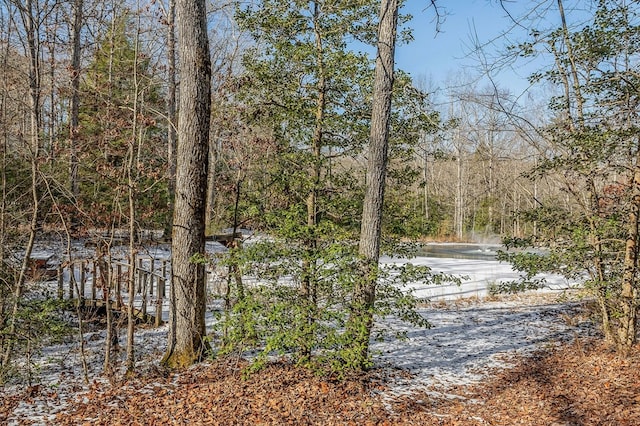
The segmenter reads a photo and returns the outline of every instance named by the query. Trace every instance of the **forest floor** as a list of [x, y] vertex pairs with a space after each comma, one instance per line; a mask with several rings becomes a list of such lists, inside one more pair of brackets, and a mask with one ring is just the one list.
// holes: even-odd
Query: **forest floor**
[[[434, 397], [430, 392], [418, 392], [394, 401], [386, 400], [383, 395], [387, 385], [387, 372], [375, 370], [366, 375], [339, 381], [323, 378], [285, 364], [275, 364], [248, 379], [242, 379], [241, 364], [229, 361], [202, 365], [177, 374], [165, 374], [160, 371], [111, 385], [96, 382], [51, 423], [62, 425], [366, 425], [626, 425], [640, 425], [640, 358], [637, 354], [622, 360], [593, 338], [582, 338], [571, 343], [539, 351], [515, 360], [512, 367], [491, 372], [489, 379], [480, 384], [450, 388], [446, 397]], [[37, 397], [44, 389], [34, 387], [2, 399], [0, 421], [22, 400]], [[56, 398], [55, 391], [48, 390], [52, 405]], [[27, 420], [15, 424], [33, 424]]]
[[[246, 379], [241, 372], [246, 361], [235, 359], [206, 362], [184, 371], [170, 372], [158, 367], [160, 347], [146, 355], [154, 362], [140, 362], [139, 375], [126, 379], [121, 373], [110, 379], [94, 373], [89, 385], [84, 385], [77, 367], [63, 365], [75, 357], [70, 350], [51, 363], [63, 367], [54, 382], [44, 379], [34, 386], [8, 386], [0, 390], [0, 424], [17, 425], [417, 425], [550, 425], [558, 426], [640, 425], [640, 348], [627, 358], [620, 358], [603, 344], [587, 309], [588, 303], [572, 301], [553, 302], [547, 295], [495, 300], [469, 300], [434, 304], [424, 308], [435, 327], [405, 342], [374, 346], [379, 351], [377, 367], [366, 374], [338, 380], [278, 362]], [[138, 338], [148, 346], [163, 339], [163, 331], [149, 331]], [[99, 333], [88, 338], [88, 351], [96, 343], [95, 355], [99, 353]], [[89, 358], [90, 365], [99, 370], [99, 358]], [[520, 344], [524, 340], [531, 340], [527, 346]], [[56, 358], [50, 351], [47, 359]]]

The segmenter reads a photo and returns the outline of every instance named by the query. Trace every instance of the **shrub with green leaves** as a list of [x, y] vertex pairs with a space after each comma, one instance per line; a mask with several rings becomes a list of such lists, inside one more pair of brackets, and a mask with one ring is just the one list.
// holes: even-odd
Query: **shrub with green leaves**
[[[33, 289], [29, 293], [23, 296], [18, 302], [14, 318], [12, 310], [3, 310], [4, 315], [0, 320], [0, 341], [2, 345], [3, 363], [0, 367], [0, 383], [8, 378], [15, 380], [26, 380], [30, 383], [37, 377], [38, 366], [32, 362], [33, 355], [38, 353], [44, 345], [61, 342], [72, 333], [71, 325], [64, 315], [64, 310], [70, 308], [69, 301], [57, 299], [41, 289]], [[23, 366], [17, 370], [10, 361], [16, 362], [19, 357]], [[3, 356], [10, 341], [11, 352], [10, 357]]]
[[[296, 364], [339, 375], [356, 366], [358, 354], [353, 354], [345, 328], [351, 307], [351, 297], [359, 269], [356, 247], [353, 243], [326, 243], [311, 253], [303, 247], [287, 241], [270, 240], [250, 244], [244, 249], [227, 256], [224, 262], [234, 261], [241, 271], [248, 274], [242, 282], [242, 290], [233, 284], [231, 307], [222, 313], [216, 327], [222, 338], [219, 355], [250, 354], [255, 355], [249, 371], [259, 369], [273, 357], [286, 357]], [[429, 323], [416, 309], [420, 302], [407, 287], [415, 282], [435, 284], [454, 281], [459, 283], [459, 279], [441, 274], [435, 274], [427, 267], [408, 264], [382, 266], [378, 272], [377, 300], [374, 313], [376, 317], [394, 316], [420, 327], [428, 327]], [[308, 297], [304, 294], [302, 282], [308, 279], [315, 283], [313, 294]], [[311, 259], [314, 265], [312, 277], [305, 277], [309, 270], [304, 267]], [[379, 329], [377, 334], [395, 331]]]

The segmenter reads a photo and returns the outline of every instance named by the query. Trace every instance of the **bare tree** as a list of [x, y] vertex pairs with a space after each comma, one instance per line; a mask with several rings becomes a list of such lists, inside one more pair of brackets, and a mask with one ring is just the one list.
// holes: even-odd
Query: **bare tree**
[[[18, 277], [14, 286], [12, 310], [9, 321], [8, 331], [10, 335], [15, 333], [15, 324], [19, 306], [19, 302], [23, 294], [26, 282], [30, 259], [39, 226], [41, 196], [39, 187], [40, 171], [40, 150], [41, 146], [40, 135], [41, 81], [41, 71], [39, 33], [38, 21], [41, 11], [38, 3], [31, 0], [27, 0], [24, 4], [20, 3], [15, 5], [19, 13], [24, 30], [24, 43], [29, 61], [28, 70], [29, 91], [28, 102], [29, 119], [28, 138], [26, 146], [31, 167], [31, 217], [29, 227], [29, 234]], [[9, 362], [12, 352], [12, 340], [8, 340], [2, 359], [2, 366], [6, 366]]]
[[132, 114], [131, 133], [128, 144], [126, 173], [127, 181], [129, 242], [128, 263], [128, 295], [129, 303], [127, 309], [127, 343], [126, 347], [127, 357], [127, 374], [133, 374], [135, 367], [135, 347], [134, 343], [135, 323], [134, 311], [136, 264], [137, 255], [136, 244], [136, 218], [137, 166], [139, 162], [136, 155], [141, 141], [138, 133], [143, 131], [138, 126], [139, 105], [143, 96], [141, 92], [138, 71], [138, 65], [140, 37], [140, 19], [138, 15], [136, 26], [136, 33], [134, 38], [133, 75]]
[[[168, 208], [170, 212], [174, 206], [176, 171], [176, 163], [177, 135], [176, 131], [177, 121], [176, 102], [177, 98], [176, 63], [176, 41], [175, 16], [176, 0], [169, 0], [166, 7], [162, 6], [167, 28], [166, 40], [167, 48], [167, 98], [166, 102], [167, 116], [167, 143], [168, 183], [169, 199]], [[171, 232], [172, 226], [171, 219], [168, 219], [164, 233], [165, 237], [171, 237]]]
[[234, 98], [233, 91], [238, 89], [238, 85], [232, 82], [237, 77], [241, 62], [242, 56], [246, 49], [246, 34], [239, 30], [233, 18], [234, 3], [227, 0], [216, 0], [210, 7], [210, 23], [213, 19], [215, 29], [210, 32], [210, 47], [212, 55], [212, 116], [210, 140], [210, 151], [209, 160], [210, 164], [207, 191], [206, 223], [209, 228], [218, 225], [214, 223], [216, 204], [222, 197], [227, 197], [226, 193], [218, 194], [219, 186], [215, 184], [219, 177], [224, 145], [237, 138], [238, 134], [242, 132], [229, 117], [229, 110], [233, 108], [229, 101]]
[[[77, 198], [79, 194], [78, 175], [78, 141], [79, 111], [80, 95], [79, 91], [80, 87], [80, 73], [81, 45], [80, 41], [83, 22], [83, 14], [84, 0], [74, 0], [73, 7], [72, 43], [71, 62], [70, 70], [71, 74], [71, 93], [69, 119], [69, 186], [72, 198]], [[71, 219], [71, 229], [73, 232], [77, 224], [77, 220], [75, 212]]]

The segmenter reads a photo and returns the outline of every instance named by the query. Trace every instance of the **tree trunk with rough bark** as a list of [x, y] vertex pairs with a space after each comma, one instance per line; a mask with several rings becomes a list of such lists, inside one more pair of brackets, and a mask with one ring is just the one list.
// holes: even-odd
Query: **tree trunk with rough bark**
[[210, 121], [211, 63], [207, 37], [206, 4], [205, 0], [177, 0], [176, 8], [181, 83], [178, 134], [176, 182], [172, 237], [172, 262], [170, 328], [167, 352], [162, 361], [164, 365], [173, 368], [185, 367], [201, 360], [205, 357], [209, 349], [206, 339], [205, 320], [205, 211], [209, 145], [208, 140]]
[[352, 311], [349, 320], [347, 333], [351, 340], [350, 345], [356, 355], [355, 365], [359, 368], [365, 368], [368, 362], [369, 343], [373, 322], [373, 311], [376, 295], [376, 283], [380, 246], [381, 226], [386, 174], [392, 91], [394, 80], [394, 59], [399, 5], [397, 0], [382, 0], [380, 12], [373, 98], [365, 198], [363, 208], [359, 252], [362, 259], [360, 276], [354, 290]]
[[616, 343], [618, 351], [624, 355], [628, 355], [636, 342], [638, 309], [640, 298], [638, 280], [638, 242], [640, 235], [639, 229], [640, 213], [640, 154], [637, 154], [632, 184], [632, 196], [628, 216], [628, 224], [625, 248], [624, 267], [619, 305], [621, 313], [618, 322]]

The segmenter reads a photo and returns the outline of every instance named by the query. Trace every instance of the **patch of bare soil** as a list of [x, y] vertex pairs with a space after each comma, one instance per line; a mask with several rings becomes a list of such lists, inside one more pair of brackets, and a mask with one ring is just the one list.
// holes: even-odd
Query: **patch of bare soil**
[[[532, 355], [512, 360], [515, 367], [489, 372], [488, 379], [482, 384], [446, 389], [446, 394], [457, 397], [434, 397], [435, 393], [427, 392], [389, 403], [384, 394], [388, 371], [374, 371], [365, 376], [353, 377], [343, 381], [332, 380], [283, 363], [275, 364], [247, 379], [242, 378], [240, 365], [229, 361], [203, 365], [178, 373], [156, 372], [118, 384], [95, 383], [89, 392], [78, 396], [65, 410], [57, 415], [56, 424], [63, 425], [397, 425], [550, 425], [558, 426], [640, 425], [640, 349], [627, 359], [619, 357], [597, 339], [582, 339], [572, 343], [539, 351]], [[5, 419], [15, 400], [10, 398], [2, 400], [0, 418]], [[27, 398], [38, 389], [31, 389], [16, 398]], [[443, 389], [433, 389], [443, 395]]]

